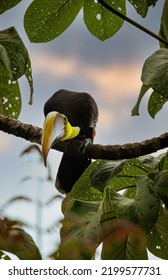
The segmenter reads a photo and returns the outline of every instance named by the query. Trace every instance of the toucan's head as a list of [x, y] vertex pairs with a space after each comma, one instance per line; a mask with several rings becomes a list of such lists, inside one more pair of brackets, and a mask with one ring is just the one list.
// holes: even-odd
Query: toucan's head
[[53, 112], [48, 113], [45, 119], [43, 127], [41, 144], [42, 146], [42, 153], [45, 166], [46, 166], [46, 161], [48, 153], [50, 149], [53, 145], [59, 141], [62, 141], [74, 138], [75, 137], [79, 134], [80, 130], [80, 128], [71, 126], [66, 116], [55, 111], [51, 111]]

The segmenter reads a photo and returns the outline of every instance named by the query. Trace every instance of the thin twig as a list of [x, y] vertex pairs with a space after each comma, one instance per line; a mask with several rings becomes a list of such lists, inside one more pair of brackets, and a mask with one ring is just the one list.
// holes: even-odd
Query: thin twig
[[132, 25], [144, 32], [154, 38], [166, 45], [168, 48], [168, 42], [163, 38], [159, 36], [143, 26], [139, 24], [133, 20], [124, 15], [117, 10], [112, 7], [102, 0], [98, 0], [98, 1], [100, 4], [111, 12], [118, 16], [119, 17], [123, 19]]

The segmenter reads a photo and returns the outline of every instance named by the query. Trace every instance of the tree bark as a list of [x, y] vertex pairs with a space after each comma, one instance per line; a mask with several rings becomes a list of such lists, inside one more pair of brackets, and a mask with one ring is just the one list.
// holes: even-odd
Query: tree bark
[[[110, 160], [125, 159], [133, 158], [152, 153], [164, 148], [168, 147], [168, 132], [157, 137], [138, 143], [129, 143], [121, 145], [108, 145], [88, 144], [84, 157], [95, 159], [106, 159]], [[42, 129], [34, 126], [30, 124], [26, 124], [19, 121], [6, 116], [0, 115], [0, 130], [9, 134], [11, 134], [17, 137], [20, 137], [26, 140], [37, 144], [41, 144], [41, 139]], [[53, 148], [64, 153], [75, 156], [81, 156], [81, 144], [82, 142], [78, 140], [73, 139], [66, 141], [57, 143]]]

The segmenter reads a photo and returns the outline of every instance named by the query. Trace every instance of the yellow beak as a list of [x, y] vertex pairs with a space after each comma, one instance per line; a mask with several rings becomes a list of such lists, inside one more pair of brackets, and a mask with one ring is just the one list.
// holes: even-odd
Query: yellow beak
[[49, 151], [53, 145], [59, 141], [62, 141], [76, 137], [79, 133], [80, 130], [79, 127], [72, 127], [65, 116], [64, 115], [59, 113], [59, 112], [54, 111], [49, 113], [48, 113], [45, 119], [43, 127], [41, 144], [42, 146], [42, 154], [45, 166], [46, 166], [47, 154], [48, 156]]

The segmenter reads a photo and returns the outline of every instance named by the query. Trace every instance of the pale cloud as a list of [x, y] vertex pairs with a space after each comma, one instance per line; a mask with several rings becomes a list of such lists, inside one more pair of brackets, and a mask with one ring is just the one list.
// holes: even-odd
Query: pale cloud
[[[107, 107], [98, 104], [99, 110], [99, 119], [97, 125], [97, 137], [96, 139], [100, 137], [100, 135], [103, 135], [103, 138], [108, 139], [112, 134], [117, 132], [118, 133], [119, 128], [123, 127], [127, 127], [127, 126], [131, 120], [132, 116], [131, 115], [131, 105], [122, 103], [121, 105], [118, 101], [113, 108]], [[102, 142], [102, 138], [101, 141], [98, 142]]]
[[73, 57], [61, 57], [56, 55], [48, 54], [44, 52], [45, 53], [41, 52], [33, 54], [31, 58], [32, 62], [33, 73], [41, 73], [47, 75], [47, 76], [56, 77], [58, 78], [61, 77], [69, 76], [75, 71], [77, 63], [76, 59]]
[[99, 89], [99, 92], [101, 92], [103, 96], [106, 101], [113, 100], [120, 100], [124, 97], [127, 98], [135, 96], [139, 91], [141, 84], [140, 78], [141, 74], [141, 65], [135, 64], [129, 64], [131, 65], [123, 64], [111, 64], [111, 65], [100, 67], [88, 67], [87, 71], [85, 71], [85, 77], [95, 83]]
[[100, 107], [99, 110], [99, 118], [98, 125], [97, 125], [99, 129], [106, 130], [107, 130], [107, 131], [112, 129], [113, 128], [114, 130], [115, 124], [115, 120], [114, 116], [110, 110], [105, 109], [102, 107]]
[[0, 153], [5, 153], [10, 151], [12, 147], [11, 139], [8, 134], [4, 133], [5, 132], [0, 131]]
[[84, 63], [74, 56], [70, 56], [62, 57], [56, 54], [48, 54], [44, 52], [40, 52], [32, 55], [32, 59], [33, 73], [41, 73], [48, 77], [60, 79], [71, 79], [74, 83], [77, 81], [87, 85], [89, 82], [93, 88], [95, 87], [99, 94], [108, 102], [111, 100], [115, 101], [119, 101], [123, 98], [131, 98], [134, 96], [138, 96], [139, 90], [141, 86], [141, 80], [140, 80], [142, 65], [135, 63], [125, 64], [127, 63], [113, 63], [106, 65], [99, 65], [93, 66], [89, 64]]

